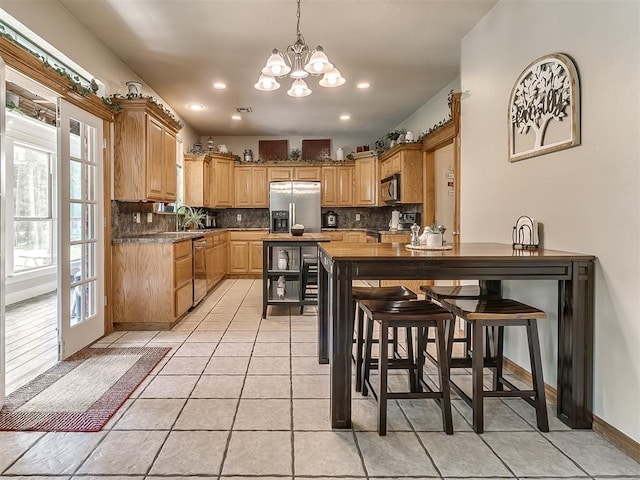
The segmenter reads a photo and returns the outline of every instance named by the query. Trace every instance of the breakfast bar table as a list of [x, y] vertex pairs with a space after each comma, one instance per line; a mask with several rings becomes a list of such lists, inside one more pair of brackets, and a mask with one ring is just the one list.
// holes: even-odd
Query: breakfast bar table
[[558, 355], [557, 416], [571, 428], [591, 428], [592, 420], [594, 291], [594, 256], [542, 249], [529, 250], [515, 249], [510, 245], [493, 243], [461, 243], [448, 250], [427, 251], [421, 250], [408, 250], [403, 243], [370, 243], [364, 244], [324, 243], [319, 245], [318, 256], [319, 261], [318, 350], [320, 363], [330, 363], [330, 392], [331, 424], [333, 428], [351, 428], [351, 361], [354, 313], [351, 289], [353, 280], [391, 279], [436, 280], [478, 280], [490, 290], [500, 292], [502, 280], [555, 280], [558, 285]]

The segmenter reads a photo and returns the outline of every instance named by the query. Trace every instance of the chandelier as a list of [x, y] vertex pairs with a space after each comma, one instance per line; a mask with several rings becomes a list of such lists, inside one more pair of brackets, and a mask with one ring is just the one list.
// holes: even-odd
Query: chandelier
[[331, 88], [343, 85], [345, 81], [338, 70], [328, 59], [321, 46], [311, 52], [300, 31], [300, 0], [297, 0], [297, 38], [294, 44], [288, 46], [284, 55], [276, 49], [273, 50], [261, 72], [258, 82], [253, 86], [259, 91], [272, 91], [281, 87], [276, 78], [282, 78], [288, 75], [294, 80], [287, 94], [294, 97], [304, 97], [312, 93], [304, 79], [310, 75], [316, 76], [323, 75], [323, 77], [319, 82], [319, 86]]

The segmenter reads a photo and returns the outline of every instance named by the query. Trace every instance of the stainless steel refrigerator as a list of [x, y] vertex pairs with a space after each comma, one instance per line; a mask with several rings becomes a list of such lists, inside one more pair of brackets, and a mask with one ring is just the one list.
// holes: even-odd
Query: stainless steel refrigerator
[[321, 230], [321, 186], [320, 182], [299, 181], [276, 181], [269, 183], [269, 188], [270, 230], [274, 232], [273, 212], [288, 212], [288, 225], [289, 233], [291, 226], [297, 224], [303, 224], [305, 233], [319, 233]]

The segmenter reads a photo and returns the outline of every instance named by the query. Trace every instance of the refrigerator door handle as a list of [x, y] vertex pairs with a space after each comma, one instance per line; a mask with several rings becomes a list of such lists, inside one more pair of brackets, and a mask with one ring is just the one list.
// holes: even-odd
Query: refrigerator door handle
[[296, 225], [296, 218], [295, 203], [291, 202], [290, 204], [289, 202], [289, 216], [290, 220], [289, 229], [290, 230], [293, 225]]

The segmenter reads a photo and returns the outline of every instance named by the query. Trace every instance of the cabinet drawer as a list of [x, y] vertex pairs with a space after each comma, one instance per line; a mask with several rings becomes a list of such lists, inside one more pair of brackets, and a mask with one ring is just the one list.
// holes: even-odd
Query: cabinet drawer
[[191, 256], [183, 258], [174, 260], [174, 276], [175, 286], [177, 287], [192, 279], [192, 261]]
[[192, 243], [189, 239], [189, 241], [185, 241], [174, 243], [173, 246], [174, 257], [175, 259], [183, 257], [191, 254], [192, 248]]
[[321, 167], [296, 167], [294, 171], [294, 176], [296, 180], [313, 181], [321, 181]]
[[175, 310], [175, 317], [178, 317], [187, 311], [191, 306], [193, 302], [193, 291], [192, 282], [191, 281], [180, 288], [175, 292], [174, 300], [175, 304], [174, 306]]

